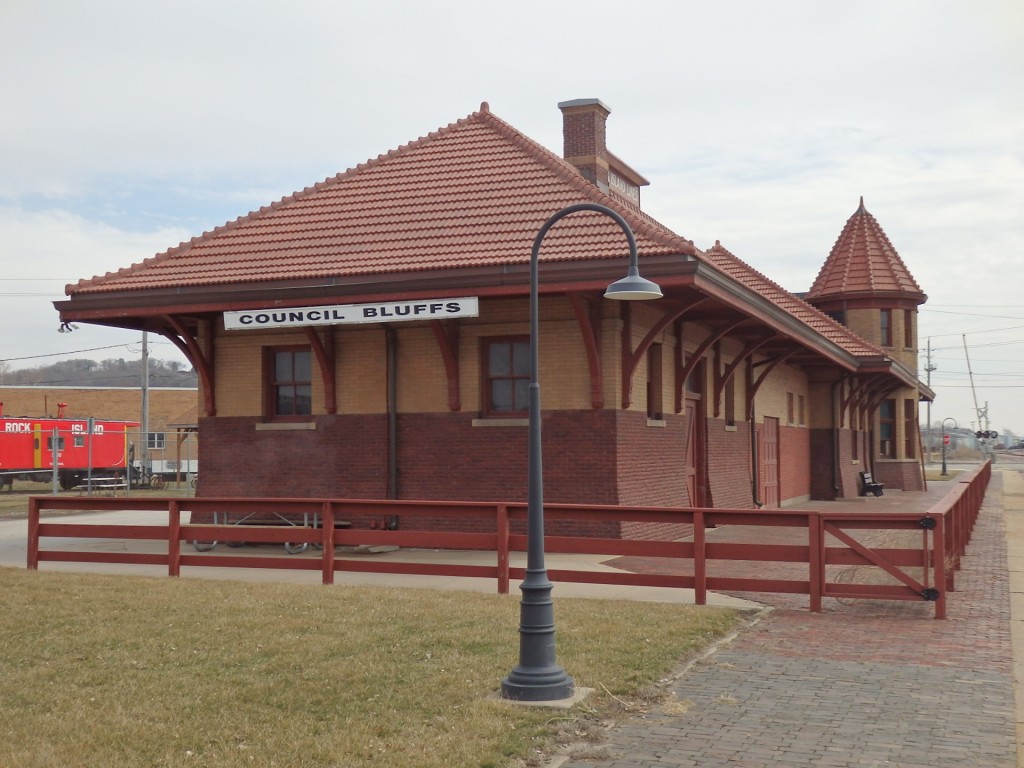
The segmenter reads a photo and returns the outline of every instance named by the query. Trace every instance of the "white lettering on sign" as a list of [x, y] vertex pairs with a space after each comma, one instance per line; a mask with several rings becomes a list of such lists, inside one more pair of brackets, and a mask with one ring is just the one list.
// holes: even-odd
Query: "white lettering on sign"
[[343, 324], [354, 324], [465, 317], [476, 317], [479, 313], [477, 296], [449, 299], [433, 299], [367, 304], [339, 305], [320, 307], [280, 308], [224, 312], [225, 330], [236, 330]]
[[609, 170], [608, 181], [610, 190], [627, 199], [639, 205], [640, 194], [639, 188], [620, 176]]
[[5, 432], [31, 432], [31, 424], [18, 422], [7, 422], [5, 425]]
[[[88, 425], [81, 423], [71, 423], [71, 433], [79, 433], [88, 434]], [[104, 425], [99, 423], [94, 423], [93, 426], [92, 434], [104, 434]]]

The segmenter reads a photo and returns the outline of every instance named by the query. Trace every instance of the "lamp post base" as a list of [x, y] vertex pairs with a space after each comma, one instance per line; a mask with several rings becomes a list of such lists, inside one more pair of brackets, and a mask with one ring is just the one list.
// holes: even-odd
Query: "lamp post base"
[[514, 668], [501, 683], [501, 698], [510, 700], [530, 702], [543, 702], [556, 701], [573, 698], [575, 691], [574, 682], [559, 665], [537, 669]]

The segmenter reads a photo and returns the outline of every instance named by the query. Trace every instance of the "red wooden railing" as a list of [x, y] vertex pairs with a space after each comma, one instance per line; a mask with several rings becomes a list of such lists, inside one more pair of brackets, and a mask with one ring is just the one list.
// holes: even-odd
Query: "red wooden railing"
[[[28, 568], [37, 569], [40, 562], [81, 562], [164, 565], [170, 576], [179, 576], [182, 567], [197, 566], [321, 570], [323, 583], [330, 584], [338, 571], [494, 578], [500, 593], [508, 593], [511, 579], [523, 579], [525, 568], [510, 565], [510, 553], [526, 551], [525, 504], [331, 499], [206, 498], [126, 498], [47, 496], [29, 499]], [[641, 558], [655, 565], [646, 573], [549, 568], [552, 581], [694, 589], [696, 604], [706, 604], [708, 590], [809, 594], [811, 611], [820, 611], [823, 597], [935, 601], [935, 618], [946, 617], [946, 593], [954, 589], [954, 574], [965, 551], [992, 472], [988, 462], [963, 477], [930, 510], [912, 513], [840, 513], [811, 510], [750, 510], [545, 504], [545, 520], [550, 531], [603, 523], [689, 524], [694, 532], [691, 541], [659, 541], [567, 535], [546, 535], [545, 552]], [[88, 514], [75, 521], [46, 522], [42, 511], [163, 511], [167, 523], [141, 524], [89, 523]], [[42, 547], [42, 541], [62, 538], [166, 542], [165, 552], [108, 552]], [[336, 547], [385, 545], [445, 551], [447, 560], [428, 562], [360, 558], [337, 553]], [[237, 554], [220, 551], [195, 551], [218, 541], [320, 546], [319, 557]], [[336, 526], [342, 519], [389, 519], [400, 515], [402, 530], [351, 528]], [[307, 526], [227, 524], [231, 516], [265, 519], [281, 516], [315, 522]], [[719, 541], [707, 531], [740, 531], [744, 526], [764, 531], [753, 541]], [[870, 571], [889, 574], [888, 583], [853, 583], [836, 575]], [[494, 552], [494, 565], [459, 563], [458, 550]], [[419, 530], [440, 517], [464, 530]], [[221, 520], [216, 524], [181, 523], [184, 512], [200, 519]], [[860, 532], [878, 531], [884, 541], [871, 543]], [[762, 529], [793, 529], [783, 536], [771, 536]], [[920, 544], [908, 546], [906, 532], [916, 532]]]

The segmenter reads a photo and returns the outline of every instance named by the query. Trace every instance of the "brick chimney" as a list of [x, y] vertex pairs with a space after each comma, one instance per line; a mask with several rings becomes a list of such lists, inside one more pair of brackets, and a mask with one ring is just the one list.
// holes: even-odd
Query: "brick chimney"
[[584, 177], [605, 192], [609, 191], [609, 159], [606, 143], [606, 121], [611, 109], [599, 100], [591, 98], [566, 101], [557, 104], [563, 115], [564, 159], [579, 170]]

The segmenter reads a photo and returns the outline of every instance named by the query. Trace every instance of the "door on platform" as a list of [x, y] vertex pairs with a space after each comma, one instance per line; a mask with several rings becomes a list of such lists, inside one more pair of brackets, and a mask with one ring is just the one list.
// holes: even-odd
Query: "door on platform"
[[704, 416], [703, 405], [701, 398], [688, 393], [685, 400], [686, 434], [685, 463], [686, 486], [690, 507], [707, 507], [705, 480]]
[[780, 499], [779, 486], [779, 422], [777, 418], [765, 417], [759, 431], [759, 475], [761, 479], [759, 493], [760, 499], [766, 507], [778, 507]]

